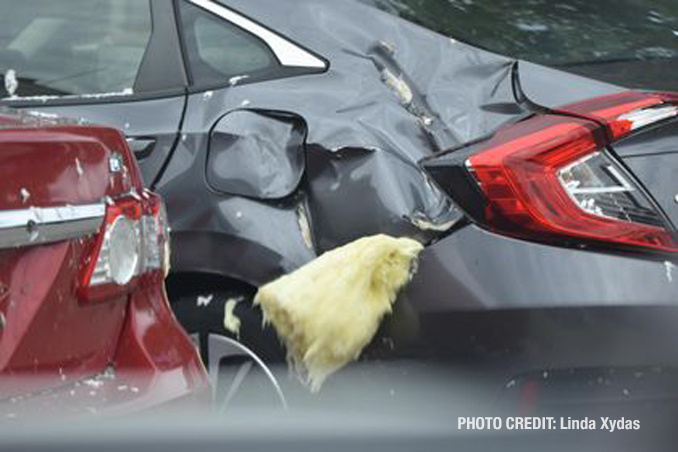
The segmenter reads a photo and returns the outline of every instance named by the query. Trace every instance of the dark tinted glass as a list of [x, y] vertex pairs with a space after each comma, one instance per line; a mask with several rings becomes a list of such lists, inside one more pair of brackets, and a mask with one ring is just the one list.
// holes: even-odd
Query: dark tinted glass
[[258, 38], [215, 15], [198, 7], [186, 2], [180, 2], [180, 12], [185, 46], [193, 82], [198, 85], [224, 83], [233, 77], [257, 75], [277, 67], [278, 62], [266, 44]]
[[45, 0], [0, 0], [0, 73], [4, 78], [5, 83], [0, 83], [0, 98], [12, 93], [19, 96], [54, 95], [72, 95], [131, 92], [151, 33], [150, 7], [147, 0], [67, 0], [63, 1]]
[[678, 1], [674, 0], [411, 0], [362, 0], [384, 10], [446, 35], [498, 53], [553, 66], [563, 67], [573, 71], [628, 85], [661, 89], [678, 89], [678, 77], [673, 76], [678, 68]]

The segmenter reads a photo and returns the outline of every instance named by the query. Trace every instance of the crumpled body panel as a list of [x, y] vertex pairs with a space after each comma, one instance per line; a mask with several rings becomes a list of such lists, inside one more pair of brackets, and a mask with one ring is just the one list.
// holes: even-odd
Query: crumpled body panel
[[[181, 141], [158, 186], [175, 218], [174, 230], [180, 233], [192, 231], [215, 235], [225, 232], [237, 243], [239, 268], [225, 272], [261, 284], [263, 273], [249, 279], [243, 272], [242, 250], [262, 248], [279, 257], [272, 266], [259, 253], [249, 253], [259, 260], [246, 267], [267, 267], [266, 276], [271, 278], [293, 270], [318, 254], [361, 237], [380, 233], [413, 238], [428, 244], [463, 219], [463, 214], [426, 176], [418, 162], [426, 157], [488, 136], [499, 127], [531, 114], [515, 97], [515, 61], [445, 37], [362, 4], [349, 1], [311, 0], [292, 1], [230, 0], [228, 6], [258, 20], [330, 61], [327, 72], [249, 83], [247, 77], [228, 87], [189, 96], [183, 130], [187, 139]], [[218, 205], [246, 203], [253, 209], [240, 211], [252, 220], [246, 224], [220, 207], [197, 210], [205, 201], [197, 201], [195, 208], [173, 208], [172, 192], [203, 189], [177, 185], [181, 180], [195, 186], [205, 168], [203, 145], [191, 140], [236, 115], [252, 119], [255, 112], [286, 112], [302, 119], [306, 128], [303, 176], [295, 190], [291, 190], [293, 169], [301, 167], [291, 153], [280, 167], [286, 178], [249, 177], [247, 189], [219, 189]], [[543, 105], [578, 98], [581, 85], [585, 86], [583, 97], [615, 91], [615, 87], [526, 64], [524, 78], [529, 82], [530, 93]], [[285, 127], [272, 127], [267, 142], [278, 143], [279, 156], [287, 154], [290, 135]], [[245, 152], [240, 158], [232, 153], [228, 163], [242, 175], [254, 171], [252, 155]], [[225, 151], [229, 144], [215, 139], [208, 143], [210, 158]], [[187, 268], [178, 247], [177, 269]], [[208, 163], [207, 178], [213, 188], [217, 185]], [[189, 260], [197, 262], [199, 250], [191, 246], [193, 256]]]

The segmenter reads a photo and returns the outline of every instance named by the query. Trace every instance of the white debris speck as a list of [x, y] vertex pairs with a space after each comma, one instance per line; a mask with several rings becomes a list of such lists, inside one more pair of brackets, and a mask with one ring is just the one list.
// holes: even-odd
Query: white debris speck
[[672, 262], [668, 261], [665, 261], [664, 264], [665, 268], [665, 272], [668, 283], [672, 283], [672, 273], [673, 269], [675, 266]]
[[208, 306], [211, 302], [213, 298], [213, 294], [210, 294], [206, 296], [198, 296], [197, 299], [197, 306], [199, 307], [204, 306]]
[[623, 395], [627, 397], [630, 395], [630, 391], [627, 389], [623, 389], [622, 392]]
[[91, 379], [87, 379], [82, 382], [87, 386], [95, 388], [99, 388], [103, 386], [104, 382], [93, 378]]
[[549, 375], [550, 374], [546, 371], [544, 371], [542, 375], [543, 379], [547, 379]]
[[128, 390], [128, 386], [126, 385], [119, 385], [117, 388], [118, 391], [124, 391]]
[[238, 219], [242, 218], [243, 215], [241, 211], [237, 211], [235, 217], [236, 215], [237, 220]]
[[130, 123], [129, 122], [125, 122], [124, 124], [124, 128], [127, 129], [131, 128], [130, 127]]
[[79, 179], [81, 177], [84, 173], [80, 160], [76, 157], [75, 161], [76, 171], [78, 175]]
[[402, 76], [396, 76], [388, 69], [383, 69], [381, 72], [382, 81], [398, 96], [402, 104], [407, 105], [411, 104], [414, 96], [411, 89]]
[[29, 199], [31, 195], [29, 191], [25, 188], [21, 188], [20, 190], [20, 194], [22, 202], [23, 203], [25, 204]]
[[519, 29], [524, 31], [535, 32], [544, 32], [549, 30], [549, 26], [539, 23], [531, 23], [520, 21], [515, 23], [515, 27]]
[[430, 126], [433, 122], [433, 118], [429, 116], [425, 115], [424, 115], [420, 117], [420, 119], [424, 126]]
[[231, 86], [235, 86], [241, 82], [249, 77], [248, 75], [238, 75], [240, 76], [235, 76], [230, 78], [229, 81], [229, 85]]
[[130, 386], [130, 391], [134, 393], [139, 393], [140, 389], [138, 387], [132, 386], [131, 388]]
[[672, 33], [676, 36], [678, 36], [678, 30], [672, 30]]
[[241, 107], [245, 107], [251, 104], [250, 100], [246, 99], [242, 101], [240, 105]]
[[225, 329], [236, 335], [239, 339], [239, 333], [241, 322], [239, 318], [234, 314], [234, 309], [237, 304], [242, 298], [231, 298], [226, 301], [225, 305], [224, 314], [224, 319], [223, 324]]
[[19, 84], [17, 79], [15, 70], [10, 69], [6, 71], [4, 78], [4, 82], [5, 88], [10, 97], [14, 97]]
[[447, 231], [457, 222], [454, 220], [438, 224], [432, 222], [421, 218], [415, 217], [410, 219], [410, 220], [413, 225], [419, 229], [423, 231], [430, 231], [428, 230], [437, 231]]
[[313, 244], [310, 224], [309, 222], [307, 213], [304, 204], [300, 204], [296, 210], [297, 218], [300, 231], [305, 244], [309, 249], [313, 249]]
[[48, 95], [26, 96], [10, 96], [10, 100], [33, 101], [47, 102], [51, 100], [64, 99], [100, 99], [112, 97], [125, 96], [133, 95], [134, 93], [133, 88], [126, 88], [120, 91], [104, 93], [89, 93], [73, 95]]
[[187, 140], [188, 136], [187, 134], [182, 134], [181, 139], [182, 142], [185, 142]]
[[380, 46], [391, 54], [394, 54], [396, 49], [394, 45], [388, 42], [384, 41], [380, 41]]
[[208, 100], [212, 98], [213, 94], [213, 91], [207, 91], [203, 93], [203, 98], [204, 100]]
[[508, 382], [505, 386], [507, 389], [510, 388], [514, 387], [516, 385], [516, 381], [514, 380], [512, 380]]

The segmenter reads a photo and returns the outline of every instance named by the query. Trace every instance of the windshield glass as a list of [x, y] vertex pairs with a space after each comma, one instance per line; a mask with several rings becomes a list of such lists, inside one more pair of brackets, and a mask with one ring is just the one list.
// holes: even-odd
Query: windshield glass
[[[669, 77], [666, 73], [675, 73], [675, 66], [678, 55], [678, 3], [674, 0], [564, 0], [560, 1], [538, 0], [362, 0], [384, 10], [443, 34], [498, 53], [547, 65], [565, 67], [591, 76], [588, 70], [577, 70], [577, 67], [627, 63], [625, 66], [617, 66], [608, 74], [601, 74], [601, 68], [595, 69], [600, 78], [632, 86], [668, 89], [676, 86], [676, 77]], [[662, 76], [648, 82], [647, 71], [661, 64]], [[629, 74], [639, 62], [644, 64], [643, 69], [636, 69], [637, 74]]]

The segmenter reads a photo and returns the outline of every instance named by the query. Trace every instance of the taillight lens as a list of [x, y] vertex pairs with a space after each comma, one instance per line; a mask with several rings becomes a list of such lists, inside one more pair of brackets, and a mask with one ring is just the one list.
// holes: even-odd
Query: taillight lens
[[79, 290], [80, 296], [88, 300], [94, 300], [126, 294], [145, 278], [164, 278], [169, 270], [169, 229], [163, 203], [158, 196], [150, 192], [145, 192], [140, 196], [136, 195], [115, 200], [108, 204], [104, 223], [94, 245], [90, 259], [85, 269]]
[[536, 116], [506, 130], [498, 132], [485, 149], [466, 160], [467, 169], [472, 173], [487, 201], [483, 222], [496, 231], [525, 238], [562, 243], [587, 241], [635, 247], [639, 246], [664, 251], [678, 251], [678, 245], [665, 219], [642, 189], [605, 148], [608, 140], [599, 134], [600, 127], [594, 122], [572, 117], [546, 115]]
[[678, 116], [678, 96], [673, 93], [665, 93], [649, 94], [633, 91], [628, 91], [617, 94], [595, 98], [562, 107], [558, 111], [570, 114], [575, 114], [601, 123], [608, 131], [610, 140], [616, 141], [641, 128], [658, 122]]

